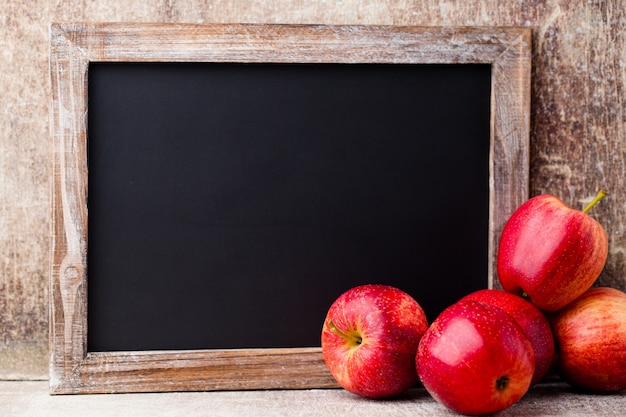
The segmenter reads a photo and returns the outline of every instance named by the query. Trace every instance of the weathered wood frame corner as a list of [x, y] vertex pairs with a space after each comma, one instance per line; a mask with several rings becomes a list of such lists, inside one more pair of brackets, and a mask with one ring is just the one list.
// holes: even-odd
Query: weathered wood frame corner
[[115, 352], [89, 353], [87, 345], [87, 300], [88, 282], [87, 259], [88, 179], [87, 150], [88, 72], [90, 62], [239, 62], [461, 64], [470, 63], [490, 64], [492, 68], [489, 233], [489, 287], [495, 286], [495, 264], [497, 241], [505, 221], [515, 208], [528, 198], [531, 47], [531, 30], [523, 27], [422, 27], [289, 25], [98, 24], [66, 23], [51, 25], [50, 72], [52, 89], [51, 122], [53, 171], [50, 333], [50, 390], [51, 394], [318, 388], [337, 386], [323, 363], [320, 348]]

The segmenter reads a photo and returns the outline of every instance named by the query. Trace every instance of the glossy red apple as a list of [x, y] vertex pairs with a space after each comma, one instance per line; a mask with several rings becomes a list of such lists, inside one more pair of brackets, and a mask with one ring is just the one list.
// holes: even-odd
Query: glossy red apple
[[428, 327], [426, 316], [417, 301], [408, 294], [394, 287], [377, 284], [367, 284], [350, 289], [338, 297], [330, 307], [324, 322], [321, 337], [323, 358], [329, 370], [340, 386], [353, 393], [368, 398], [383, 398], [400, 394], [417, 383], [417, 375], [415, 369], [415, 353], [421, 338]]
[[504, 410], [522, 398], [529, 389], [534, 372], [534, 354], [532, 346], [522, 329], [512, 317], [501, 309], [482, 302], [467, 301], [454, 304], [442, 312], [427, 330], [419, 345], [416, 362], [418, 375], [425, 388], [438, 402], [459, 413], [473, 415], [494, 413]]
[[523, 330], [532, 344], [535, 356], [535, 369], [531, 385], [535, 385], [543, 379], [551, 368], [554, 360], [555, 351], [554, 340], [550, 324], [544, 313], [529, 301], [517, 295], [503, 291], [494, 289], [484, 289], [472, 293], [462, 298], [459, 302], [470, 301], [484, 302], [499, 308], [503, 310], [514, 318]]
[[600, 223], [585, 213], [607, 194], [602, 190], [595, 199], [582, 211], [571, 209], [556, 197], [549, 195], [541, 195], [528, 200], [515, 211], [504, 227], [499, 245], [497, 264], [498, 276], [504, 290], [518, 294], [525, 293], [536, 306], [545, 311], [551, 312], [563, 308], [591, 287], [603, 269], [608, 255], [608, 237]]
[[605, 287], [597, 287], [587, 291], [582, 296], [554, 315], [551, 320], [559, 352], [557, 363], [558, 372], [564, 380], [574, 386], [588, 390], [612, 392], [626, 389], [626, 294], [616, 289]]

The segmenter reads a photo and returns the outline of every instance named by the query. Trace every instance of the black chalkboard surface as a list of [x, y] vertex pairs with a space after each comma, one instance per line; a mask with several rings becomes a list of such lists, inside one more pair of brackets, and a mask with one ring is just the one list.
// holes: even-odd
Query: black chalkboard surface
[[431, 322], [442, 309], [470, 291], [487, 287], [491, 65], [478, 64], [457, 65], [206, 63], [95, 63], [90, 64], [88, 82], [89, 245], [88, 250], [88, 350], [104, 351], [318, 346], [323, 319], [332, 301], [351, 286], [374, 282], [397, 286], [417, 298]]

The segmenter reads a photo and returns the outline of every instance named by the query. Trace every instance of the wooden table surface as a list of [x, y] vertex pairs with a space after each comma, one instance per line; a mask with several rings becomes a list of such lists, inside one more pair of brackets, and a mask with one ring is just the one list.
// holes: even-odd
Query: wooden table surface
[[[48, 395], [48, 381], [0, 381], [0, 416], [5, 417], [105, 417], [146, 416], [153, 417], [238, 416], [287, 416], [291, 417], [308, 416], [339, 416], [360, 415], [369, 417], [382, 416], [388, 417], [405, 416], [449, 416], [458, 415], [435, 402], [423, 389], [414, 389], [393, 400], [369, 400], [358, 397], [340, 389], [317, 390], [269, 391], [235, 391], [138, 394], [72, 395]], [[626, 416], [626, 391], [610, 395], [594, 395], [577, 392], [562, 382], [546, 382], [532, 388], [522, 400], [498, 415], [531, 417], [538, 416]]]

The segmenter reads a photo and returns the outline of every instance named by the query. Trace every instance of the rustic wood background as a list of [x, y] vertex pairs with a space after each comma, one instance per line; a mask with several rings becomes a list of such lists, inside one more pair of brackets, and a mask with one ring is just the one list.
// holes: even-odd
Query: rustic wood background
[[608, 262], [598, 283], [626, 290], [626, 31], [626, 3], [622, 0], [587, 1], [523, 0], [504, 2], [497, 0], [270, 0], [107, 0], [3, 0], [0, 4], [0, 271], [0, 379], [46, 379], [48, 372], [48, 294], [50, 234], [50, 159], [49, 118], [50, 83], [48, 72], [49, 24], [54, 21], [117, 21], [140, 22], [385, 24], [402, 25], [520, 25], [533, 27], [533, 59], [531, 153], [531, 194], [553, 193], [575, 207], [581, 207], [603, 186], [610, 194], [592, 213], [605, 227], [609, 236], [610, 252]]

